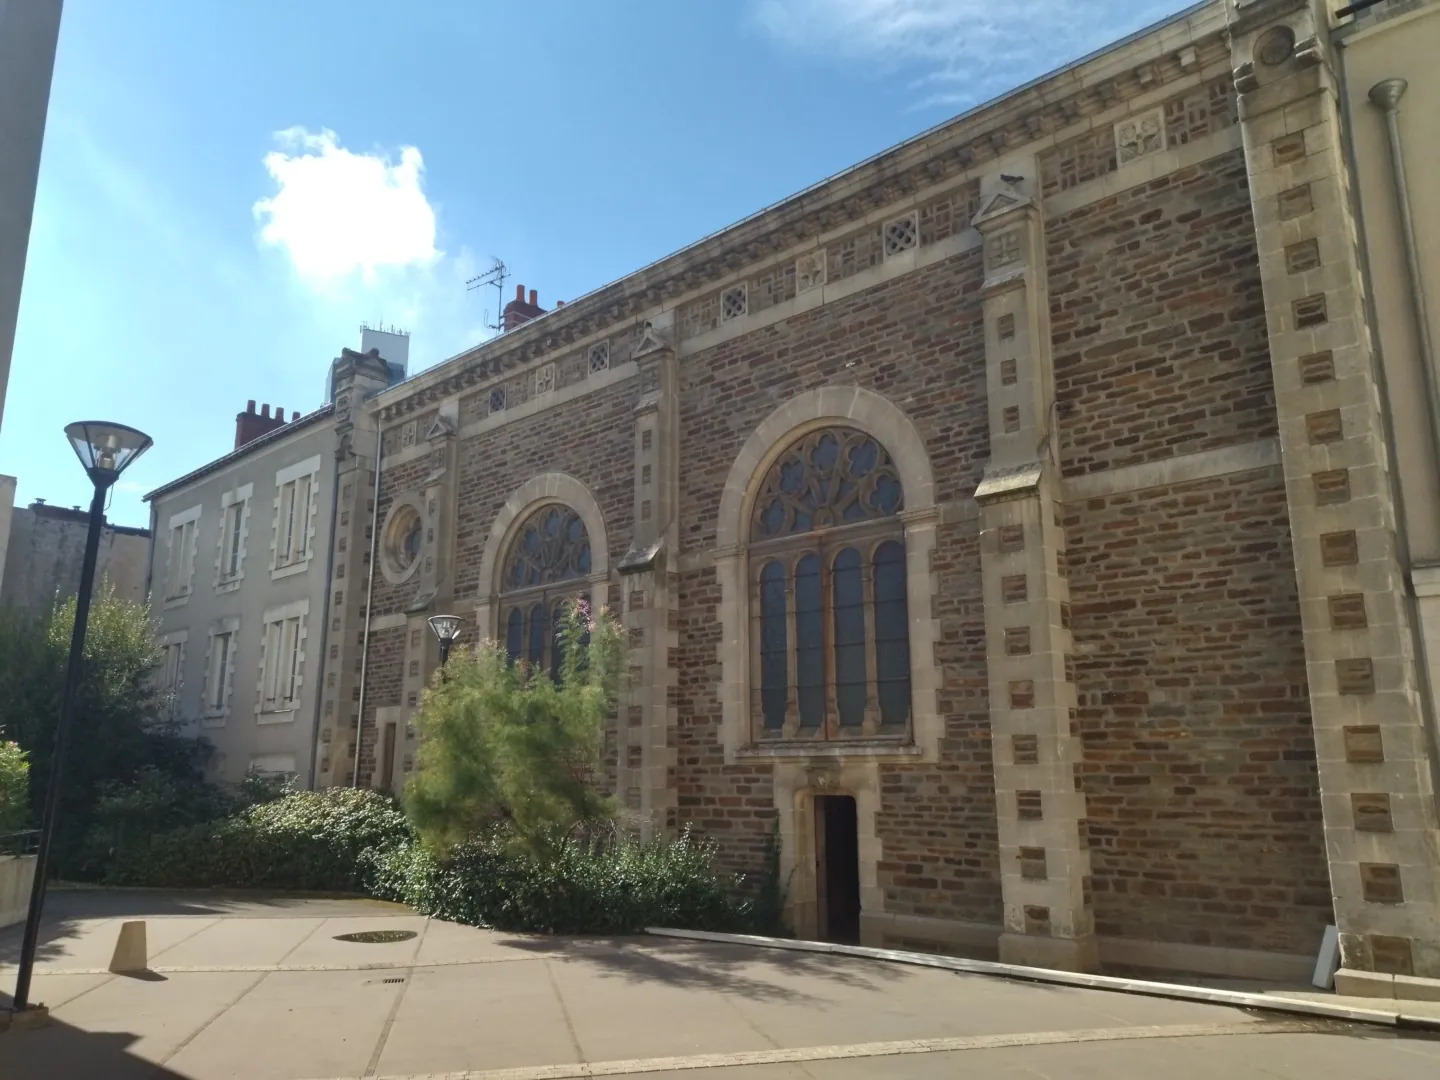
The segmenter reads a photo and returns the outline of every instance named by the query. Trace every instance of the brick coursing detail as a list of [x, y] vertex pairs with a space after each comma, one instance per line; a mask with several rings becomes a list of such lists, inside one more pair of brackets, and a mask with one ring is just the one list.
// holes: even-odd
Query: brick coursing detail
[[1053, 347], [1063, 469], [1067, 475], [1094, 472], [1273, 436], [1277, 432], [1264, 309], [1244, 157], [1238, 150], [1079, 209], [1047, 224]]
[[917, 424], [935, 475], [937, 502], [971, 496], [989, 453], [982, 318], [978, 294], [982, 274], [978, 252], [969, 252], [904, 277], [715, 346], [686, 359], [682, 369], [681, 416], [681, 551], [712, 547], [720, 496], [730, 469], [748, 436], [772, 410], [798, 394], [826, 385], [860, 385], [885, 397]]
[[1102, 935], [1310, 953], [1332, 916], [1302, 639], [1283, 476], [1277, 468], [1069, 504], [1066, 516], [1083, 761], [1080, 774], [1087, 805], [1098, 932]]
[[473, 597], [480, 593], [479, 568], [491, 527], [502, 506], [517, 488], [540, 473], [556, 472], [569, 474], [584, 483], [599, 504], [607, 532], [611, 566], [623, 555], [631, 539], [633, 488], [634, 407], [638, 386], [630, 379], [467, 440], [461, 443], [458, 458], [457, 555], [454, 582], [456, 596]]

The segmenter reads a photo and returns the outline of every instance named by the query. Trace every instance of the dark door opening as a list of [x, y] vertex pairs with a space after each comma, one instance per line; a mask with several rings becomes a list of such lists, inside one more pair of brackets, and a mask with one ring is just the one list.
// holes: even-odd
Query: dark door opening
[[858, 853], [858, 828], [856, 802], [852, 796], [817, 796], [815, 800], [816, 866], [819, 935], [820, 939], [840, 943], [858, 943], [860, 939], [860, 899]]

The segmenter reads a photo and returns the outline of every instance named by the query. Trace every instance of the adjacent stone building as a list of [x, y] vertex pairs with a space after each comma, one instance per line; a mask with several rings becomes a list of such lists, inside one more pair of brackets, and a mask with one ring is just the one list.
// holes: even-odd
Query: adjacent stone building
[[404, 376], [409, 340], [389, 332], [376, 338], [390, 353], [383, 357], [369, 330], [361, 337], [365, 352], [347, 350], [332, 364], [329, 382], [336, 399], [303, 416], [252, 401], [236, 417], [235, 450], [147, 494], [154, 538], [148, 557], [149, 596], [165, 658], [159, 677], [175, 716], [216, 746], [210, 764], [213, 777], [233, 784], [252, 772], [290, 776], [302, 786], [312, 785], [322, 704], [321, 680], [326, 650], [336, 654], [359, 614], [342, 603], [343, 587], [331, 589], [332, 571], [343, 577], [345, 541], [338, 564], [331, 556], [337, 524], [350, 527], [350, 511], [336, 506], [356, 489], [348, 409]]
[[[41, 617], [78, 592], [89, 524], [88, 509], [59, 507], [37, 500], [28, 507], [11, 510], [8, 537], [3, 553], [3, 575], [0, 579], [0, 606]], [[145, 602], [150, 536], [148, 529], [106, 524], [102, 526], [96, 566], [97, 589], [110, 588], [118, 598], [134, 603]]]

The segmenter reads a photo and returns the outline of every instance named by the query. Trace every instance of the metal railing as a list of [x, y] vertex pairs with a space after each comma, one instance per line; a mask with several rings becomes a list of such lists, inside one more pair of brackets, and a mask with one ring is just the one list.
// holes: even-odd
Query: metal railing
[[30, 829], [4, 833], [0, 833], [0, 856], [12, 856], [31, 855], [37, 852], [40, 830], [36, 829]]

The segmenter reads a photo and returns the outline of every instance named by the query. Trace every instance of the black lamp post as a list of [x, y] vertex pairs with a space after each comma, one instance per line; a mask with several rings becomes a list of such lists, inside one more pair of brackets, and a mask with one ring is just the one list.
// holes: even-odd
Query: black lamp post
[[83, 652], [107, 494], [122, 472], [153, 444], [149, 436], [125, 425], [101, 422], [77, 422], [66, 427], [65, 433], [94, 486], [60, 714], [56, 733], [32, 888], [13, 1001], [13, 1011], [17, 1013], [29, 1008], [29, 992], [46, 890], [49, 857], [54, 833], [67, 743], [74, 712], [83, 662]]
[[438, 640], [440, 649], [440, 663], [442, 671], [447, 662], [453, 642], [458, 639], [463, 631], [465, 621], [462, 617], [454, 615], [436, 615], [429, 618], [428, 623]]

